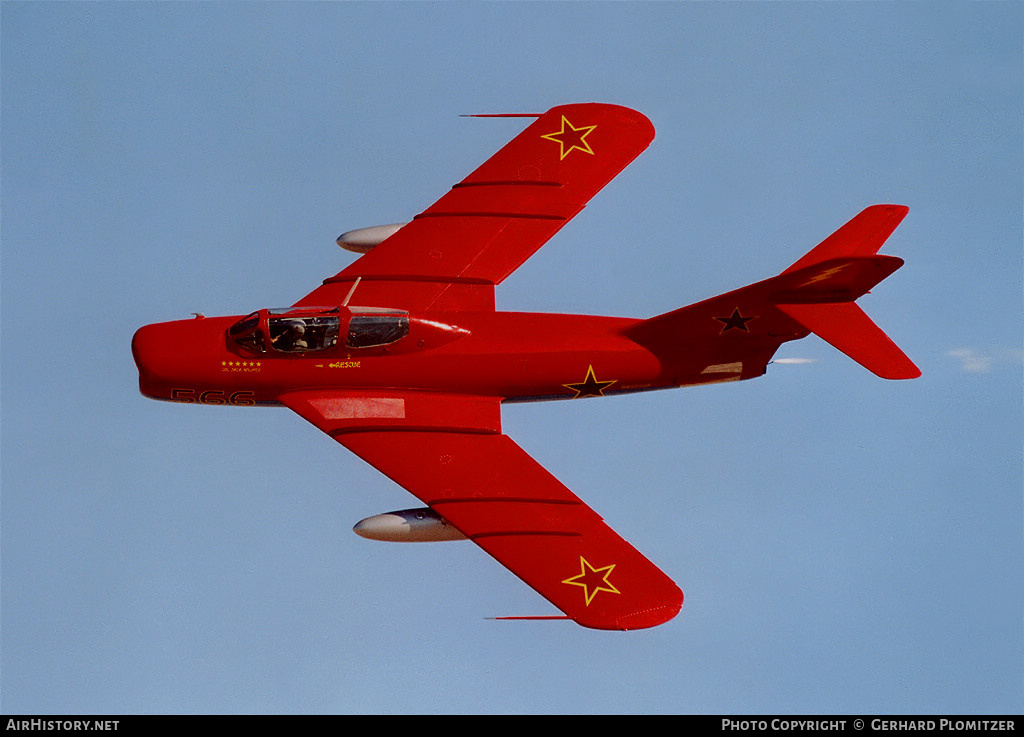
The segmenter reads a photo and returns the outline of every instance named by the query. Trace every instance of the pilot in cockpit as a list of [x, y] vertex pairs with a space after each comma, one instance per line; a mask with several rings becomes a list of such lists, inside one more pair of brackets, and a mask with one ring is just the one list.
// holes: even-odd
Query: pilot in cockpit
[[306, 329], [305, 324], [302, 320], [290, 320], [287, 324], [286, 328], [276, 335], [271, 337], [271, 341], [273, 345], [278, 351], [289, 352], [303, 351], [308, 349], [308, 345], [305, 338]]

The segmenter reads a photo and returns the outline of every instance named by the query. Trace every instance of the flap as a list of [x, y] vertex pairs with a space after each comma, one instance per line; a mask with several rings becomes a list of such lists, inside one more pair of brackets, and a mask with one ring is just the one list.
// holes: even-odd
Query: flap
[[501, 433], [499, 398], [409, 391], [347, 389], [343, 391], [311, 389], [285, 393], [279, 398], [282, 403], [332, 437], [347, 432], [374, 429], [421, 429], [454, 432], [479, 433]]

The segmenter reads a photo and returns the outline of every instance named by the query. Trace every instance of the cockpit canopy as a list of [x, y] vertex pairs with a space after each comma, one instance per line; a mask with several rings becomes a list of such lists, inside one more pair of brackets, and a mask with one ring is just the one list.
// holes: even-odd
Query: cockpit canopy
[[346, 341], [346, 348], [367, 348], [392, 344], [407, 335], [409, 331], [409, 319], [407, 313], [397, 312], [382, 313], [353, 313], [349, 322]]
[[261, 309], [240, 320], [228, 330], [228, 340], [249, 352], [264, 354], [269, 353], [302, 354], [330, 350], [338, 345], [340, 335], [345, 334], [345, 349], [363, 349], [391, 345], [409, 333], [409, 317], [405, 311], [377, 308], [307, 308]]

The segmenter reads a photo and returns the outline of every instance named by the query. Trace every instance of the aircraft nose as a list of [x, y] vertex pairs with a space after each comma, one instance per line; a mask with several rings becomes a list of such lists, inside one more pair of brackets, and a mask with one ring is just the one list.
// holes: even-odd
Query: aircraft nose
[[138, 370], [140, 390], [144, 395], [156, 398], [163, 398], [163, 394], [159, 386], [161, 380], [171, 367], [168, 363], [170, 359], [167, 348], [171, 343], [169, 332], [165, 324], [153, 324], [141, 327], [134, 334], [131, 344], [132, 354]]
[[155, 351], [157, 326], [153, 325], [147, 325], [137, 330], [133, 336], [131, 344], [132, 354], [140, 374], [145, 373], [148, 366], [152, 366], [153, 355]]
[[131, 346], [134, 359], [140, 374], [140, 389], [145, 396], [163, 399], [172, 398], [173, 388], [177, 388], [214, 384], [216, 376], [211, 373], [219, 368], [224, 345], [223, 334], [225, 327], [223, 320], [194, 319], [152, 324], [141, 327], [134, 334]]

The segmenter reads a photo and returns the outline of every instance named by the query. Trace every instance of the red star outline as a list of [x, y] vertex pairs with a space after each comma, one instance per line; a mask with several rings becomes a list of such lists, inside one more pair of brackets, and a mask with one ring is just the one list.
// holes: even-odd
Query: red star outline
[[580, 555], [581, 574], [565, 579], [561, 583], [583, 587], [586, 606], [589, 606], [596, 594], [601, 591], [617, 594], [622, 594], [608, 579], [615, 567], [615, 563], [598, 569], [591, 565], [584, 557]]
[[576, 392], [576, 398], [595, 396], [603, 397], [603, 391], [616, 382], [618, 380], [600, 381], [596, 380], [593, 367], [589, 364], [587, 373], [584, 381], [579, 383], [563, 384], [564, 387]]
[[585, 138], [597, 127], [596, 125], [577, 127], [573, 126], [563, 114], [561, 121], [561, 130], [540, 136], [543, 138], [560, 144], [560, 160], [564, 160], [573, 150], [579, 150], [594, 156], [594, 152]]

